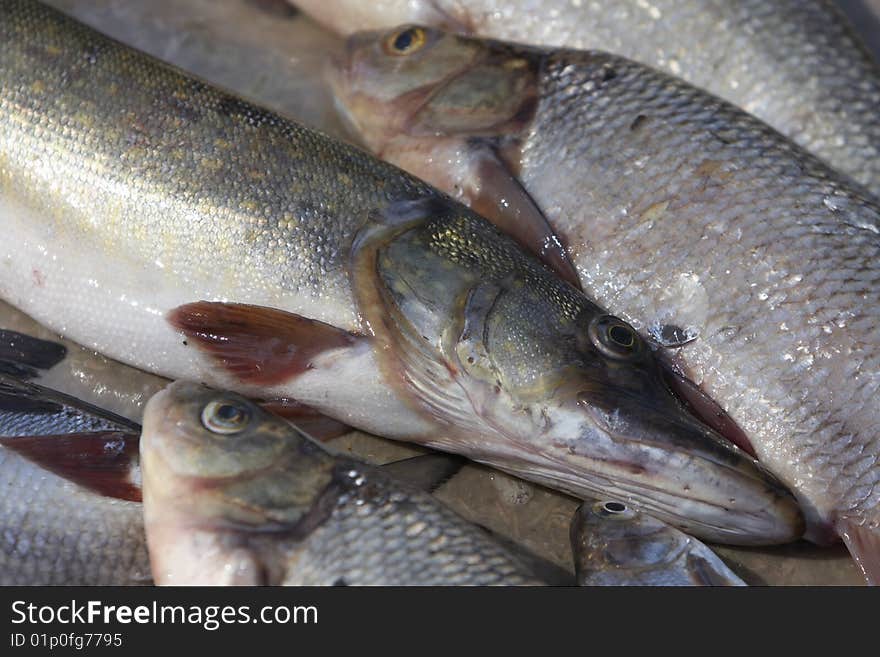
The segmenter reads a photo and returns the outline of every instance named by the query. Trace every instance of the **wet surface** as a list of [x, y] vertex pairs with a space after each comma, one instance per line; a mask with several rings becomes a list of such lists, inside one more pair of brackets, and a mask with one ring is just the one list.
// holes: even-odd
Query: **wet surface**
[[349, 136], [333, 107], [332, 96], [323, 79], [323, 71], [331, 54], [342, 47], [342, 40], [317, 25], [280, 0], [82, 0], [46, 0], [48, 4], [60, 9], [112, 37], [260, 104], [337, 137]]
[[[285, 114], [342, 138], [348, 135], [336, 114], [320, 73], [329, 53], [340, 46], [341, 42], [277, 0], [190, 0], [186, 2], [169, 0], [53, 0], [49, 2], [110, 35]], [[578, 504], [577, 500], [475, 464], [468, 464], [436, 491], [437, 497], [468, 519], [482, 525], [573, 573], [568, 536], [569, 522]], [[718, 553], [748, 584], [862, 584], [862, 578], [842, 545], [824, 549], [802, 542], [793, 545], [758, 549], [718, 547]], [[93, 379], [80, 377], [80, 387], [72, 390], [69, 382], [78, 378], [76, 372], [59, 373], [55, 384], [68, 393], [82, 395], [89, 387], [117, 392], [90, 400], [122, 414], [137, 416], [143, 396], [164, 384], [162, 380], [83, 350], [76, 371], [93, 371]], [[427, 450], [354, 432], [327, 443], [334, 449], [380, 464], [421, 454]], [[880, 13], [880, 0], [867, 0], [879, 13], [868, 15], [863, 2], [842, 2], [875, 48], [880, 53], [880, 32], [864, 31]], [[0, 327], [26, 331], [27, 321], [8, 308], [0, 307]], [[36, 337], [51, 338], [52, 333], [43, 329], [35, 331]], [[105, 400], [121, 399], [115, 407]]]

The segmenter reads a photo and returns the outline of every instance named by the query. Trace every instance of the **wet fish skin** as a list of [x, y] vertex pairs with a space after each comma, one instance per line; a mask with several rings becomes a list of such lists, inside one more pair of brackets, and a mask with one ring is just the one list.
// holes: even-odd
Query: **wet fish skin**
[[[491, 142], [566, 243], [588, 295], [658, 340], [672, 327], [697, 338], [669, 350], [671, 359], [728, 412], [750, 438], [760, 460], [796, 491], [807, 516], [810, 538], [821, 543], [841, 534], [858, 555], [851, 531], [869, 543], [880, 531], [880, 419], [875, 401], [880, 387], [880, 332], [876, 310], [880, 307], [880, 208], [869, 195], [758, 120], [700, 90], [631, 61], [602, 52], [526, 48], [427, 30], [424, 46], [407, 57], [389, 56], [384, 47], [405, 28], [353, 36], [337, 86], [343, 103], [372, 148], [450, 192], [475, 172], [473, 148]], [[531, 115], [511, 123], [508, 113], [518, 102], [483, 83], [488, 68], [497, 76], [536, 75], [524, 88], [534, 90]], [[473, 106], [480, 111], [470, 126], [466, 115]], [[384, 84], [393, 75], [393, 89]]]
[[159, 585], [277, 584], [283, 585], [532, 585], [540, 583], [521, 563], [482, 531], [449, 511], [428, 494], [394, 481], [375, 467], [344, 457], [332, 455], [294, 428], [237, 395], [214, 391], [196, 384], [177, 382], [148, 402], [141, 448], [144, 477], [144, 513], [154, 577]]
[[745, 586], [745, 582], [703, 543], [666, 524], [630, 508], [624, 503], [613, 501], [584, 502], [578, 509], [571, 524], [571, 539], [578, 586]]
[[[651, 353], [632, 331], [557, 278], [480, 217], [402, 171], [184, 75], [31, 1], [2, 0], [0, 21], [0, 223], [7, 237], [0, 252], [0, 296], [54, 329], [102, 353], [168, 377], [195, 380], [262, 398], [290, 398], [359, 429], [463, 454], [576, 494], [616, 494], [696, 533], [732, 543], [771, 543], [792, 540], [803, 532], [799, 509], [774, 477], [690, 417], [667, 390]], [[626, 337], [624, 346], [609, 343], [612, 328]]]
[[50, 0], [48, 4], [110, 36], [190, 72], [221, 88], [234, 89], [240, 95], [338, 138], [350, 138], [333, 110], [332, 95], [323, 82], [321, 71], [326, 56], [341, 47], [341, 39], [291, 8], [286, 12], [283, 1], [273, 5], [245, 0], [230, 0], [222, 3], [211, 0], [192, 0], [182, 3], [171, 0], [153, 0], [148, 3], [135, 0]]
[[752, 113], [873, 192], [880, 195], [880, 123], [876, 119], [876, 107], [880, 106], [880, 66], [874, 61], [834, 4], [826, 0], [741, 0], [733, 3], [726, 0], [605, 0], [577, 3], [566, 0], [549, 0], [538, 5], [530, 0], [481, 0], [465, 3], [454, 0], [389, 0], [382, 2], [296, 0], [295, 4], [346, 36], [358, 30], [388, 29], [407, 22], [465, 31], [481, 36], [550, 47], [604, 50], [661, 69], [709, 91]]
[[[168, 384], [168, 380], [109, 359], [61, 337], [57, 333], [42, 326], [23, 313], [6, 303], [0, 302], [0, 330], [6, 330], [57, 345], [55, 351], [65, 353], [62, 359], [48, 367], [48, 362], [37, 367], [20, 363], [8, 363], [9, 367], [15, 366], [20, 374], [27, 371], [29, 379], [47, 388], [70, 395], [82, 401], [122, 416], [134, 422], [140, 422], [144, 405], [151, 395]], [[27, 354], [37, 364], [44, 355]]]
[[0, 529], [0, 585], [129, 585], [150, 583], [150, 573], [140, 503], [100, 494], [50, 470], [27, 455], [28, 450], [17, 448], [15, 442], [25, 436], [41, 436], [50, 441], [62, 440], [66, 435], [77, 434], [75, 440], [90, 432], [137, 435], [139, 427], [128, 421], [39, 386], [0, 376]]

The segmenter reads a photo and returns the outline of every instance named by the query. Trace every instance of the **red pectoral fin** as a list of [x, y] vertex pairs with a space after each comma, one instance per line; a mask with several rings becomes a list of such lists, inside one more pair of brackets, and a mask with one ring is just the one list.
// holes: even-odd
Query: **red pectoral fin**
[[237, 377], [243, 383], [258, 385], [274, 385], [284, 382], [313, 367], [312, 360], [324, 351], [353, 346], [361, 338], [346, 331], [325, 323], [276, 309], [251, 305], [200, 301], [175, 308], [168, 315], [168, 321], [190, 341], [210, 355], [223, 369]]
[[109, 431], [92, 433], [10, 437], [0, 437], [0, 444], [59, 476], [101, 495], [136, 502], [141, 502], [141, 488], [133, 480], [133, 472], [137, 469], [139, 438], [137, 434]]
[[258, 402], [261, 407], [270, 412], [288, 420], [313, 439], [324, 442], [341, 436], [352, 431], [351, 427], [324, 415], [306, 405], [291, 399], [276, 399]]

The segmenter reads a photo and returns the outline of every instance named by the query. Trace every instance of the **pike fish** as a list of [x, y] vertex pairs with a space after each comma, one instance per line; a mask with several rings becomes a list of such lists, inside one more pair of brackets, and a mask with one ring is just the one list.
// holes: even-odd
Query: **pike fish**
[[369, 432], [461, 454], [576, 495], [612, 495], [696, 534], [723, 542], [747, 544], [788, 542], [802, 535], [803, 521], [795, 499], [765, 468], [690, 415], [669, 389], [651, 349], [626, 322], [611, 316], [479, 216], [423, 182], [355, 148], [337, 142], [151, 59], [31, 0], [0, 0], [0, 226], [0, 296], [42, 323], [100, 353], [169, 378], [194, 380], [257, 397], [295, 399], [334, 419]]
[[240, 396], [178, 381], [148, 402], [140, 450], [143, 467], [144, 517], [154, 579], [161, 585], [533, 585], [541, 583], [519, 560], [490, 538], [489, 534], [457, 516], [426, 493], [396, 481], [378, 468], [328, 452], [297, 429]]
[[626, 59], [596, 51], [537, 49], [464, 37], [414, 25], [385, 32], [355, 35], [336, 83], [342, 103], [370, 146], [381, 155], [495, 216], [499, 223], [517, 226], [528, 214], [509, 206], [524, 203], [540, 221], [549, 221], [566, 247], [588, 295], [665, 348], [668, 358], [726, 412], [758, 457], [794, 491], [806, 513], [809, 538], [820, 543], [842, 537], [862, 567], [880, 582], [880, 406], [880, 208], [872, 197], [752, 116], [690, 85]]
[[389, 29], [404, 23], [418, 23], [486, 37], [551, 47], [604, 50], [652, 66], [716, 94], [759, 118], [880, 196], [880, 121], [876, 120], [880, 99], [880, 69], [831, 0], [609, 0], [574, 2], [567, 0], [478, 0], [465, 3], [454, 0], [384, 0], [366, 3], [359, 0], [295, 0], [295, 4], [344, 35], [360, 30]]
[[616, 501], [585, 502], [577, 511], [571, 524], [571, 541], [578, 586], [746, 586], [744, 582], [713, 552], [701, 542], [668, 525]]
[[150, 571], [143, 526], [137, 449], [140, 427], [130, 421], [44, 387], [0, 374], [0, 585], [125, 585], [150, 583]]

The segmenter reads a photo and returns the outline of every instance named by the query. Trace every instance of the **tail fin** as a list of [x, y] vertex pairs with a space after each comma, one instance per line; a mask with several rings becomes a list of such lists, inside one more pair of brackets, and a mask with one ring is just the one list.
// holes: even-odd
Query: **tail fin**
[[843, 519], [837, 523], [840, 534], [850, 553], [866, 578], [869, 585], [880, 585], [880, 528], [871, 528], [853, 519]]

